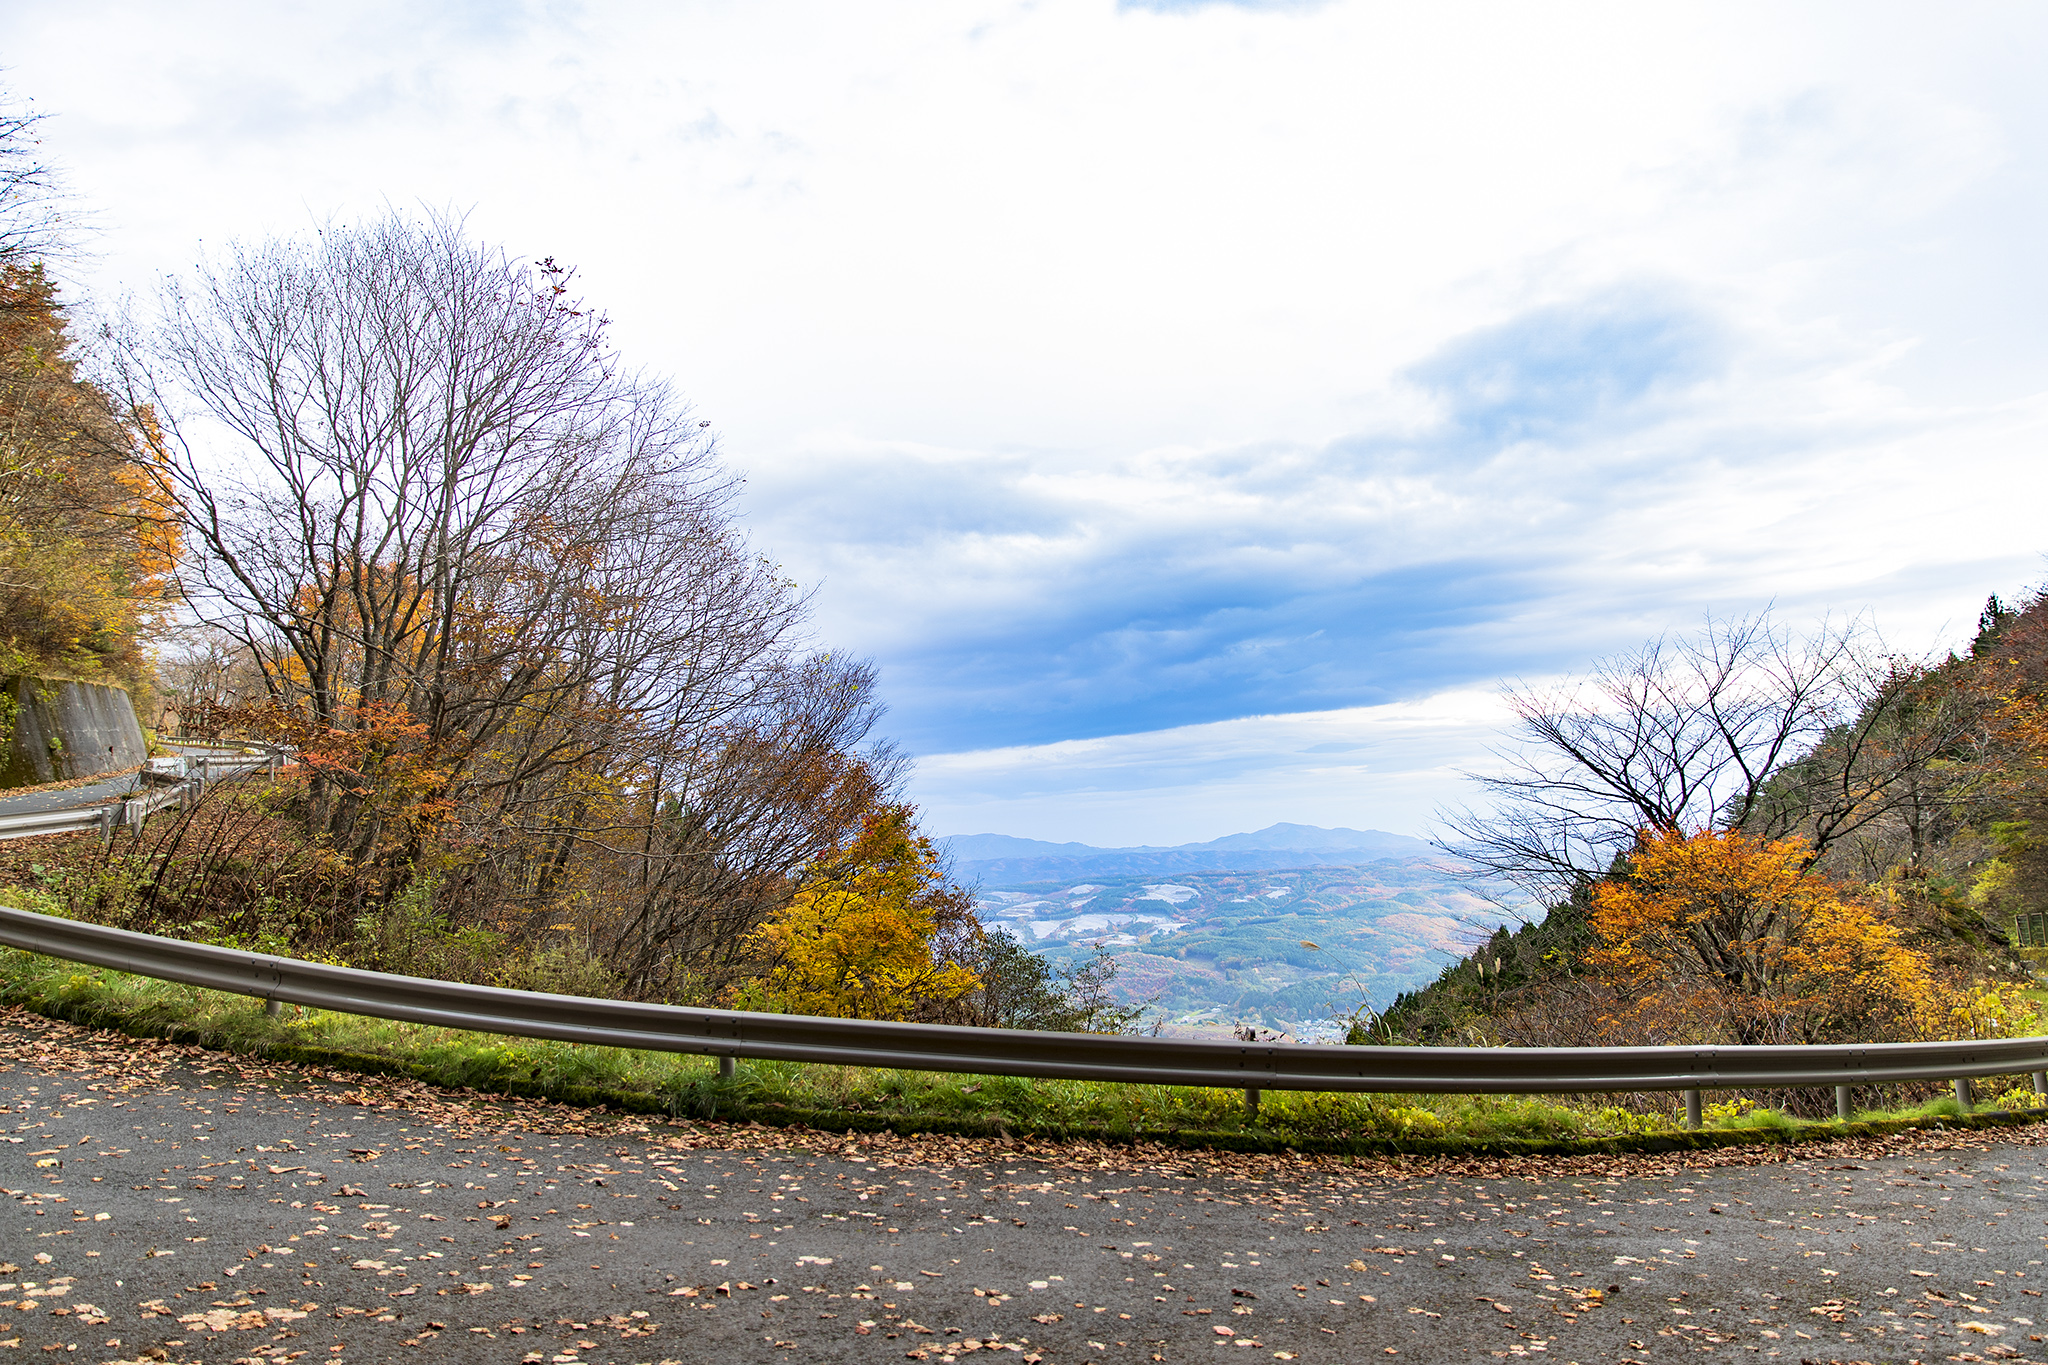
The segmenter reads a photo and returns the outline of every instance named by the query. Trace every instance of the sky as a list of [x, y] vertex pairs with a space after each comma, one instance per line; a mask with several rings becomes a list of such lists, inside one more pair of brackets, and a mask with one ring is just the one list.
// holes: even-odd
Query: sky
[[1657, 635], [1769, 606], [1794, 627], [1863, 612], [1909, 654], [1965, 640], [1984, 597], [2040, 584], [2048, 297], [2048, 87], [2037, 78], [2048, 12], [2028, 4], [1179, 3], [1174, 0], [876, 0], [872, 3], [25, 4], [0, 0], [0, 80], [50, 114], [45, 143], [100, 226], [78, 287], [110, 301], [224, 243], [417, 204], [463, 210], [479, 237], [574, 265], [629, 360], [675, 378], [747, 481], [740, 506], [758, 548], [815, 591], [819, 643], [875, 658], [929, 830], [1118, 844], [1190, 842], [1284, 821], [1424, 833], [1498, 737], [1502, 680], [1545, 680]]

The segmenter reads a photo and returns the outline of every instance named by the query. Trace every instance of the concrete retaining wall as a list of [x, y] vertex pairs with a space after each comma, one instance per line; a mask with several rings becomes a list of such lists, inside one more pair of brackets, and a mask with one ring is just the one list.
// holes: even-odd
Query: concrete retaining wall
[[128, 693], [120, 688], [103, 684], [17, 677], [0, 679], [0, 719], [10, 720], [4, 753], [0, 753], [0, 788], [26, 786], [121, 770], [141, 763], [147, 755], [146, 744]]

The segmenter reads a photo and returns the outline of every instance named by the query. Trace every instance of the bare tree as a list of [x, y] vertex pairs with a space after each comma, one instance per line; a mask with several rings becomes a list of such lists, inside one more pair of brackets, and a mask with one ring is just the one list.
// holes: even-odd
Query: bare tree
[[[330, 225], [315, 237], [238, 246], [165, 292], [155, 328], [127, 337], [115, 375], [140, 423], [156, 433], [197, 549], [190, 600], [256, 660], [270, 694], [331, 730], [367, 729], [384, 707], [417, 721], [444, 795], [487, 842], [505, 832], [615, 844], [616, 803], [594, 799], [605, 790], [662, 791], [676, 754], [754, 725], [786, 694], [805, 597], [743, 544], [727, 510], [733, 488], [705, 428], [665, 384], [626, 369], [604, 342], [605, 319], [571, 298], [569, 273], [546, 261], [531, 267], [469, 240], [458, 218], [391, 214], [363, 226]], [[312, 820], [341, 850], [366, 860], [388, 833], [355, 781], [315, 779]]]
[[42, 155], [40, 127], [50, 116], [0, 93], [0, 266], [24, 265], [36, 259], [65, 254], [75, 243], [78, 223], [67, 211], [72, 201], [60, 169]]
[[157, 677], [165, 697], [167, 722], [180, 737], [219, 738], [219, 728], [212, 720], [244, 702], [260, 699], [265, 690], [261, 672], [244, 644], [215, 626], [193, 625], [170, 632], [166, 650], [157, 663]]
[[1798, 638], [1761, 616], [1707, 624], [1696, 636], [1658, 640], [1598, 664], [1590, 675], [1546, 690], [1509, 689], [1517, 745], [1498, 752], [1499, 770], [1468, 775], [1488, 797], [1484, 806], [1439, 813], [1449, 833], [1442, 846], [1548, 902], [1557, 903], [1606, 873], [1644, 830], [1740, 829], [1763, 838], [1805, 837], [1816, 860], [1837, 842], [1876, 822], [1929, 800], [1928, 765], [1961, 742], [1975, 720], [1970, 700], [1881, 652], [1866, 627], [1826, 626], [1809, 638]]
[[755, 966], [745, 958], [745, 934], [789, 896], [793, 874], [857, 830], [864, 813], [891, 800], [900, 783], [905, 763], [887, 746], [864, 745], [880, 714], [872, 664], [823, 654], [792, 662], [748, 712], [701, 730], [683, 731], [652, 768], [647, 798], [656, 804], [636, 826], [634, 845], [614, 845], [606, 864], [619, 869], [630, 894], [623, 897], [610, 955], [632, 988], [643, 993], [677, 993], [679, 970], [697, 974], [701, 987], [715, 987]]
[[458, 219], [391, 214], [368, 225], [234, 248], [163, 294], [160, 319], [119, 337], [113, 374], [138, 429], [152, 433], [196, 548], [187, 598], [257, 669], [272, 712], [306, 719], [308, 740], [348, 759], [314, 771], [307, 821], [357, 880], [321, 901], [329, 932], [345, 932], [365, 907], [418, 905], [425, 884], [442, 919], [581, 954], [633, 995], [704, 999], [749, 968], [749, 935], [816, 863], [897, 792], [904, 764], [871, 734], [880, 712], [871, 664], [804, 648], [805, 594], [747, 546], [729, 515], [733, 485], [702, 422], [663, 384], [626, 369], [604, 343], [605, 320], [569, 295], [570, 275], [547, 260], [531, 267], [469, 241]]

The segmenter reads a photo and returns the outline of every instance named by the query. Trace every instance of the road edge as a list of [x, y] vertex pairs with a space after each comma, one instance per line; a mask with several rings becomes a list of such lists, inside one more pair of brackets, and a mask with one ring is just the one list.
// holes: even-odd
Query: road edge
[[672, 1095], [565, 1084], [503, 1083], [488, 1090], [453, 1082], [433, 1067], [400, 1058], [292, 1043], [237, 1048], [209, 1030], [139, 1025], [92, 1002], [0, 991], [10, 1003], [28, 1012], [79, 1026], [203, 1048], [230, 1056], [409, 1079], [477, 1096], [497, 1095], [628, 1114], [841, 1133], [1054, 1141], [1085, 1141], [1132, 1147], [1147, 1145], [1248, 1154], [1376, 1157], [1479, 1158], [1666, 1154], [1742, 1147], [1781, 1148], [1918, 1131], [1978, 1131], [2031, 1126], [2048, 1120], [2048, 1109], [2028, 1111], [1986, 1110], [1959, 1117], [1795, 1124], [1791, 1127], [1676, 1130], [1622, 1137], [1562, 1139], [1364, 1138], [1313, 1139], [1248, 1130], [1138, 1129], [1075, 1125], [1026, 1125], [946, 1116], [806, 1109], [775, 1103], [748, 1103], [738, 1087], [709, 1080], [687, 1093]]

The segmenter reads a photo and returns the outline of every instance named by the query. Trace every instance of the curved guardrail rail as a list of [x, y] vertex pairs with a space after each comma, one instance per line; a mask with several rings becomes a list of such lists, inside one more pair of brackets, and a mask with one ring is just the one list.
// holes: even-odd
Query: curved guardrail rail
[[0, 814], [0, 839], [31, 837], [70, 830], [97, 829], [103, 832], [120, 823], [123, 811], [121, 802], [113, 801], [94, 805], [23, 814]]
[[1686, 1091], [1689, 1118], [1697, 1124], [1699, 1090], [1836, 1086], [1838, 1108], [1846, 1112], [1848, 1086], [1951, 1079], [1967, 1103], [1967, 1077], [2033, 1072], [2038, 1091], [2048, 1070], [2048, 1037], [1953, 1042], [1850, 1045], [1596, 1048], [1457, 1048], [1188, 1041], [1127, 1036], [1039, 1032], [737, 1012], [547, 994], [386, 974], [169, 939], [0, 907], [0, 944], [74, 961], [283, 1003], [454, 1028], [588, 1044], [742, 1058], [938, 1071], [1244, 1089], [1253, 1104], [1261, 1090], [1490, 1093]]

